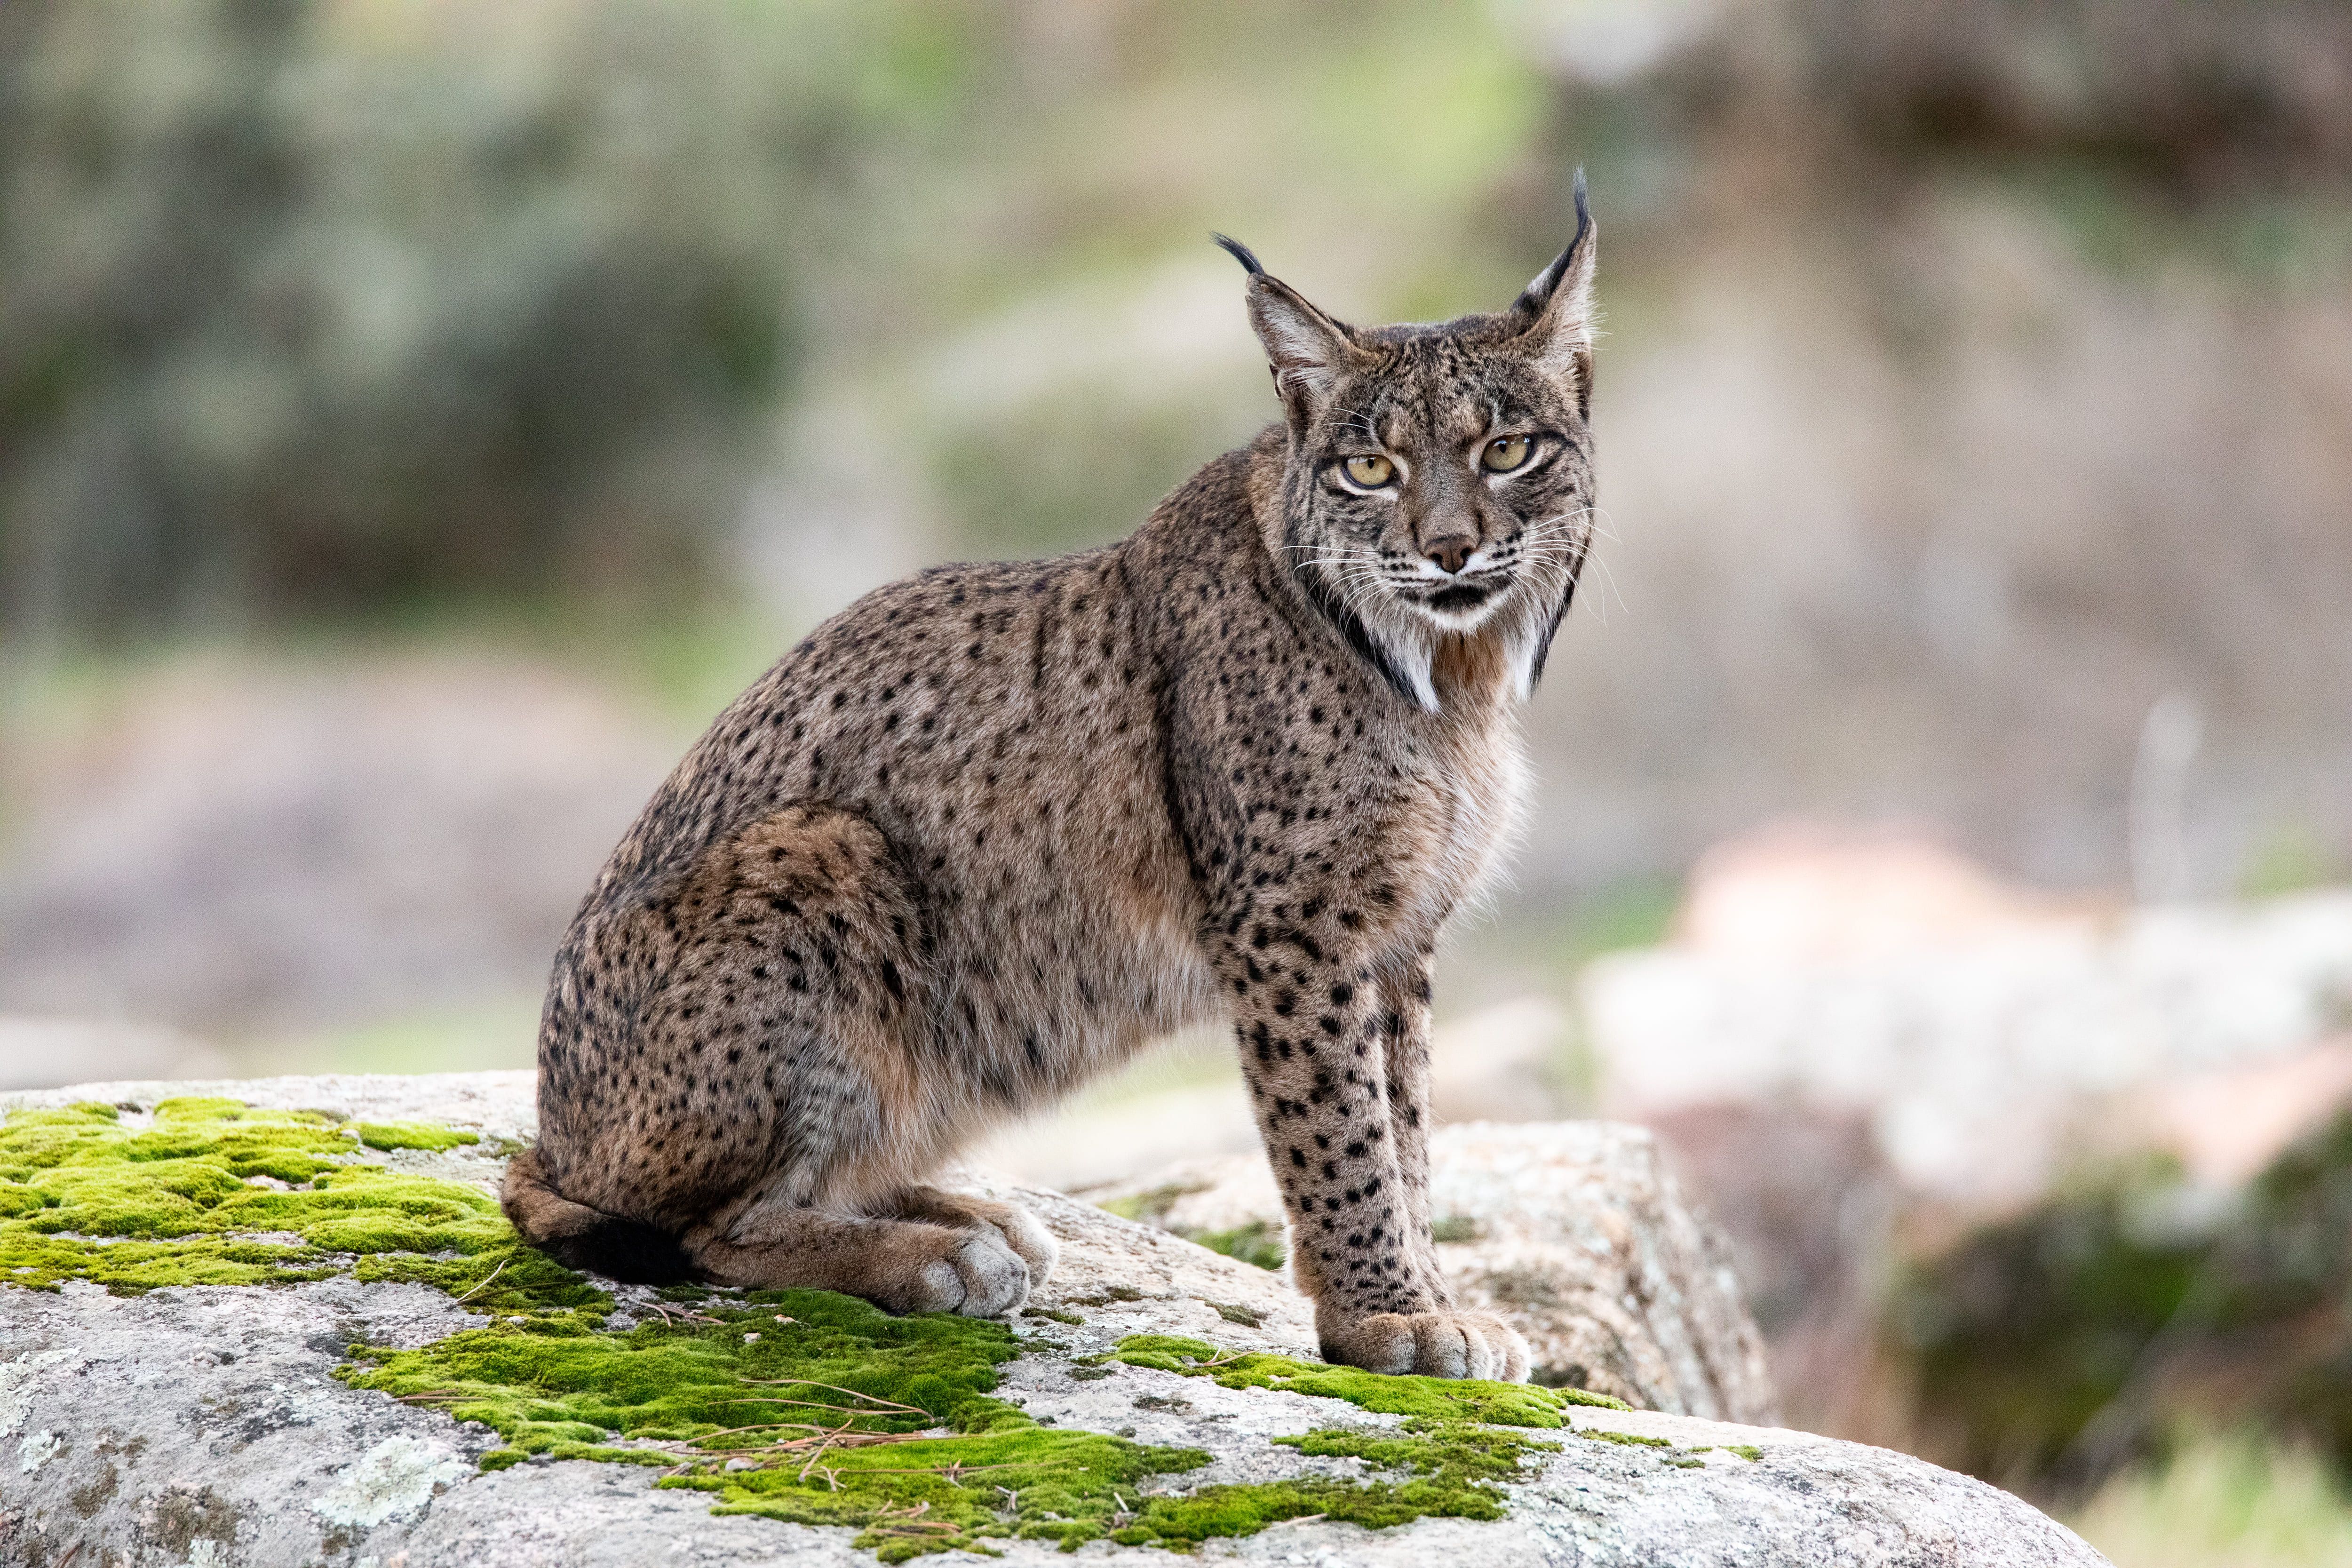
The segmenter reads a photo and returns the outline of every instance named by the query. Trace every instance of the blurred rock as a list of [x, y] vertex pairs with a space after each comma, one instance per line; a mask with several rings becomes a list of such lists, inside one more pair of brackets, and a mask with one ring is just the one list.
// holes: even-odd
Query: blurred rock
[[228, 1069], [228, 1061], [218, 1049], [205, 1041], [170, 1030], [80, 1021], [0, 1016], [0, 1090], [37, 1089], [91, 1079], [173, 1079], [216, 1076]]
[[1796, 1107], [1864, 1117], [1883, 1154], [1910, 1188], [1959, 1210], [1990, 1212], [2032, 1200], [2064, 1165], [2082, 1122], [2120, 1094], [2185, 1074], [2284, 1058], [2325, 1037], [2352, 1011], [2352, 891], [2311, 892], [2249, 905], [2149, 907], [2099, 919], [1998, 896], [1934, 857], [1900, 845], [1800, 858], [1790, 854], [1719, 858], [1717, 883], [1703, 873], [1692, 893], [1686, 940], [1661, 949], [1606, 957], [1588, 970], [1581, 995], [1611, 1111], [1637, 1119], [1711, 1102]]
[[[1041, 1114], [999, 1130], [973, 1152], [976, 1162], [1042, 1184], [1074, 1189], [1124, 1183], [1174, 1163], [1255, 1152], [1261, 1146], [1227, 1033], [1214, 1028], [1171, 1040], [1115, 1077]], [[1528, 995], [1486, 1008], [1439, 1027], [1433, 1058], [1432, 1105], [1440, 1121], [1550, 1121], [1570, 1115], [1580, 1105], [1566, 1079], [1572, 1021], [1559, 1002]]]
[[2352, 1037], [2346, 1036], [2283, 1058], [2163, 1080], [2123, 1099], [2101, 1139], [2109, 1153], [2152, 1148], [2175, 1156], [2190, 1180], [2211, 1188], [2236, 1189], [2251, 1182], [2296, 1141], [2310, 1134], [2352, 1100]]
[[[1575, 1123], [1444, 1126], [1433, 1138], [1432, 1213], [1441, 1259], [1460, 1301], [1502, 1312], [1529, 1338], [1539, 1382], [1584, 1387], [1648, 1408], [1728, 1420], [1770, 1423], [1779, 1419], [1761, 1337], [1746, 1308], [1727, 1243], [1713, 1222], [1686, 1205], [1648, 1131], [1630, 1126]], [[1253, 1153], [1185, 1164], [1080, 1194], [1172, 1231], [1237, 1249], [1281, 1237], [1280, 1199], [1262, 1153]]]
[[[0, 1502], [0, 1557], [40, 1568], [87, 1561], [190, 1562], [287, 1568], [327, 1559], [510, 1568], [615, 1568], [688, 1554], [750, 1565], [871, 1564], [851, 1530], [713, 1514], [709, 1496], [660, 1488], [639, 1468], [563, 1460], [483, 1471], [478, 1460], [500, 1441], [487, 1429], [334, 1378], [352, 1342], [412, 1346], [483, 1325], [481, 1318], [425, 1286], [342, 1278], [277, 1289], [178, 1288], [119, 1298], [84, 1285], [48, 1294], [0, 1286], [0, 1437], [11, 1445], [9, 1485]], [[2016, 1498], [1903, 1455], [1794, 1432], [1656, 1412], [1578, 1409], [1495, 1521], [1433, 1518], [1373, 1532], [1310, 1517], [1210, 1548], [1236, 1562], [1415, 1566], [1437, 1557], [1464, 1568], [1893, 1563], [1938, 1568], [2097, 1568], [2097, 1552]], [[1057, 1273], [1031, 1300], [1054, 1319], [1004, 1369], [996, 1392], [1045, 1424], [1206, 1450], [1212, 1464], [1178, 1483], [1256, 1482], [1327, 1469], [1267, 1438], [1317, 1428], [1391, 1428], [1400, 1421], [1343, 1402], [1099, 1361], [1122, 1335], [1144, 1331], [1206, 1338], [1225, 1348], [1310, 1352], [1304, 1304], [1276, 1278], [1057, 1194], [983, 1183], [1034, 1206], [1064, 1247]], [[281, 1108], [325, 1107], [355, 1118], [437, 1120], [512, 1138], [533, 1125], [529, 1074], [475, 1074], [412, 1079], [344, 1077], [178, 1085], [110, 1083], [6, 1098], [0, 1110], [92, 1098], [148, 1108], [166, 1093], [224, 1093]], [[1459, 1192], [1529, 1204], [1568, 1170], [1533, 1142], [1517, 1155], [1498, 1150]], [[1557, 1129], [1585, 1152], [1578, 1181], [1612, 1172], [1664, 1194], [1646, 1141], [1626, 1129]], [[479, 1147], [395, 1156], [402, 1169], [450, 1180], [494, 1183], [499, 1162]], [[1044, 1541], [1002, 1541], [1002, 1562], [1037, 1566], [1071, 1560]], [[654, 1291], [618, 1286], [618, 1327], [647, 1313]]]
[[1438, 1027], [1433, 1044], [1432, 1068], [1432, 1108], [1439, 1121], [1550, 1121], [1570, 1114], [1572, 1098], [1563, 1079], [1564, 1058], [1573, 1026], [1569, 1012], [1550, 997], [1527, 996], [1489, 1006]]
[[462, 999], [539, 991], [554, 942], [604, 858], [674, 760], [675, 737], [583, 680], [521, 660], [446, 655], [302, 670], [246, 664], [185, 666], [142, 690], [91, 744], [47, 760], [19, 806], [20, 827], [0, 868], [0, 1010], [125, 1016], [226, 1035], [355, 1020]]
[[1179, 1160], [1237, 1153], [1259, 1147], [1249, 1100], [1235, 1073], [1219, 1072], [1220, 1082], [1150, 1087], [1140, 1093], [1120, 1093], [1117, 1085], [1086, 1092], [1049, 1110], [999, 1131], [972, 1152], [974, 1162], [1035, 1184], [1065, 1188], [1083, 1188], [1117, 1182]]
[[2095, 914], [2076, 900], [2059, 900], [2007, 884], [1946, 844], [1897, 830], [1873, 831], [1791, 824], [1759, 830], [1717, 844], [1695, 862], [1675, 924], [1674, 944], [1717, 959], [1762, 963], [1850, 963], [1975, 944], [2035, 932], [2056, 934], [2095, 930]]
[[2249, 1182], [2232, 1191], [2198, 1183], [2168, 1160], [2141, 1157], [2084, 1171], [2029, 1209], [1953, 1237], [1906, 1268], [1887, 1314], [1889, 1338], [1916, 1378], [1921, 1417], [1910, 1449], [2049, 1495], [2080, 1495], [2130, 1461], [2165, 1453], [2185, 1434], [2242, 1431], [2325, 1457], [2341, 1480], [2352, 1477], [2352, 1107], [2339, 1101]]
[[1796, 1107], [1717, 1104], [1685, 1108], [1652, 1118], [1652, 1128], [1687, 1192], [1721, 1226], [1730, 1242], [1741, 1282], [1766, 1343], [1772, 1381], [1787, 1420], [1806, 1429], [1899, 1447], [1907, 1435], [1877, 1346], [1885, 1278], [1895, 1259], [1895, 1228], [1906, 1198], [1862, 1117]]

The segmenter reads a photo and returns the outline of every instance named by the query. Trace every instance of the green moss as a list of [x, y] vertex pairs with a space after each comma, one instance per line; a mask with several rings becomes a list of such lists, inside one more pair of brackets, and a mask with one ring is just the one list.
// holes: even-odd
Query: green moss
[[1207, 1189], [1204, 1184], [1193, 1183], [1164, 1185], [1146, 1192], [1107, 1200], [1097, 1205], [1108, 1212], [1128, 1220], [1155, 1225], [1160, 1222], [1181, 1197]]
[[1205, 1247], [1270, 1271], [1281, 1268], [1286, 1256], [1282, 1228], [1277, 1225], [1255, 1222], [1226, 1230], [1208, 1231], [1176, 1228], [1172, 1233]]
[[363, 1145], [381, 1151], [415, 1149], [440, 1152], [457, 1146], [480, 1143], [479, 1134], [425, 1123], [399, 1122], [395, 1123], [357, 1123], [352, 1127]]
[[[1628, 1447], [1659, 1451], [1654, 1455], [1663, 1464], [1682, 1468], [1705, 1468], [1706, 1461], [1696, 1457], [1714, 1450], [1712, 1446], [1701, 1446], [1677, 1450], [1675, 1444], [1667, 1438], [1595, 1427], [1576, 1428], [1576, 1436], [1591, 1440]], [[1727, 1450], [1753, 1459], [1760, 1457], [1760, 1450], [1738, 1446]]]
[[740, 1305], [705, 1301], [694, 1312], [616, 1333], [593, 1331], [562, 1317], [496, 1321], [412, 1351], [376, 1351], [341, 1375], [355, 1385], [448, 1408], [458, 1419], [484, 1421], [523, 1453], [552, 1452], [568, 1444], [644, 1439], [677, 1444], [698, 1441], [715, 1431], [804, 1432], [833, 1426], [860, 1435], [901, 1434], [944, 1425], [965, 1432], [1030, 1424], [1014, 1407], [988, 1396], [997, 1383], [997, 1366], [1018, 1352], [1015, 1336], [1001, 1322], [949, 1316], [892, 1318], [855, 1299], [821, 1291], [753, 1292]]
[[1227, 1388], [1265, 1387], [1343, 1400], [1379, 1413], [1514, 1426], [1552, 1428], [1567, 1425], [1565, 1411], [1570, 1405], [1627, 1409], [1622, 1402], [1581, 1390], [1483, 1381], [1385, 1375], [1265, 1353], [1222, 1352], [1202, 1341], [1162, 1335], [1138, 1335], [1120, 1340], [1116, 1356], [1131, 1364], [1212, 1378]]
[[1142, 1485], [1207, 1463], [1201, 1451], [1139, 1445], [1119, 1436], [1043, 1427], [992, 1394], [1000, 1364], [1021, 1348], [1003, 1324], [951, 1317], [890, 1318], [860, 1301], [820, 1292], [754, 1293], [740, 1305], [704, 1302], [694, 1318], [599, 1334], [561, 1319], [497, 1323], [410, 1352], [375, 1352], [344, 1374], [350, 1382], [489, 1425], [507, 1441], [484, 1462], [502, 1468], [533, 1455], [667, 1466], [661, 1484], [713, 1492], [715, 1511], [863, 1528], [859, 1541], [887, 1562], [1006, 1537], [1182, 1548], [1314, 1513], [1378, 1528], [1431, 1515], [1494, 1519], [1505, 1507], [1499, 1486], [1540, 1442], [1459, 1421], [1411, 1422], [1407, 1433], [1326, 1431], [1277, 1440], [1308, 1454], [1357, 1458], [1400, 1479], [1360, 1481], [1322, 1479], [1148, 1496]]
[[1081, 1325], [1086, 1321], [1078, 1314], [1042, 1308], [1032, 1307], [1022, 1310], [1021, 1316], [1046, 1320], [1071, 1325]]
[[715, 1513], [758, 1515], [807, 1524], [865, 1526], [857, 1541], [888, 1563], [1002, 1536], [1055, 1540], [1067, 1548], [1116, 1532], [1137, 1544], [1167, 1533], [1134, 1538], [1129, 1534], [1162, 1500], [1144, 1498], [1139, 1485], [1151, 1477], [1201, 1468], [1211, 1458], [1201, 1450], [1148, 1447], [1119, 1436], [1080, 1431], [1050, 1430], [1034, 1426], [975, 1436], [935, 1438], [780, 1457], [780, 1461], [745, 1471], [667, 1478], [662, 1484], [716, 1491]]
[[1416, 1417], [1405, 1423], [1402, 1435], [1392, 1430], [1324, 1429], [1296, 1436], [1278, 1436], [1272, 1441], [1312, 1456], [1354, 1458], [1383, 1468], [1404, 1470], [1424, 1476], [1453, 1475], [1468, 1481], [1496, 1482], [1516, 1479], [1528, 1453], [1557, 1451], [1557, 1444], [1471, 1425], [1433, 1422]]
[[1577, 1430], [1577, 1435], [1593, 1440], [1625, 1446], [1671, 1449], [1675, 1446], [1666, 1438], [1598, 1428], [1581, 1428]]
[[1364, 1482], [1326, 1478], [1148, 1494], [1139, 1486], [1152, 1477], [1195, 1468], [1209, 1458], [1196, 1450], [1151, 1448], [1099, 1434], [1038, 1430], [857, 1448], [811, 1468], [803, 1460], [749, 1472], [668, 1480], [722, 1492], [717, 1512], [759, 1513], [804, 1523], [866, 1524], [861, 1541], [887, 1562], [996, 1537], [1055, 1540], [1067, 1551], [1094, 1539], [1183, 1551], [1211, 1538], [1246, 1536], [1286, 1520], [1314, 1516], [1381, 1529], [1429, 1516], [1500, 1519], [1507, 1502], [1499, 1483], [1518, 1478], [1526, 1456], [1553, 1445], [1460, 1424], [1425, 1423], [1404, 1435], [1328, 1430], [1273, 1440], [1308, 1454], [1358, 1458], [1401, 1479]]
[[278, 1285], [320, 1279], [353, 1269], [364, 1279], [413, 1279], [446, 1289], [483, 1311], [601, 1310], [610, 1299], [519, 1241], [491, 1196], [464, 1184], [389, 1172], [357, 1157], [372, 1133], [386, 1147], [448, 1148], [474, 1135], [415, 1124], [351, 1126], [320, 1112], [256, 1110], [234, 1100], [186, 1098], [162, 1101], [146, 1129], [126, 1128], [117, 1108], [94, 1103], [11, 1113], [0, 1129], [0, 1282], [52, 1290], [69, 1279], [88, 1279], [120, 1294], [180, 1285]]
[[360, 1158], [362, 1147], [447, 1150], [469, 1135], [425, 1124], [344, 1124], [323, 1113], [258, 1110], [231, 1100], [181, 1100], [159, 1106], [151, 1126], [135, 1130], [104, 1104], [10, 1115], [0, 1137], [0, 1280], [39, 1289], [82, 1278], [123, 1292], [184, 1284], [273, 1285], [338, 1275], [425, 1284], [491, 1316], [486, 1323], [412, 1351], [355, 1345], [343, 1381], [493, 1428], [503, 1441], [479, 1462], [494, 1471], [541, 1456], [661, 1468], [660, 1484], [712, 1492], [715, 1511], [860, 1528], [859, 1542], [887, 1562], [1012, 1537], [1051, 1540], [1070, 1550], [1095, 1539], [1181, 1550], [1313, 1514], [1379, 1529], [1426, 1516], [1497, 1519], [1507, 1504], [1502, 1488], [1545, 1443], [1495, 1427], [1559, 1426], [1567, 1404], [1604, 1402], [1575, 1392], [1370, 1374], [1274, 1356], [1223, 1357], [1204, 1342], [1145, 1335], [1122, 1342], [1116, 1357], [1244, 1386], [1290, 1388], [1409, 1416], [1402, 1430], [1322, 1431], [1276, 1440], [1307, 1454], [1360, 1459], [1377, 1474], [1174, 1491], [1163, 1480], [1207, 1464], [1206, 1453], [1043, 1426], [993, 1394], [1003, 1363], [1050, 1342], [1024, 1342], [1004, 1323], [948, 1316], [892, 1318], [852, 1298], [805, 1290], [723, 1297], [689, 1286], [663, 1289], [659, 1321], [609, 1331], [610, 1297], [518, 1240], [488, 1195], [465, 1184], [388, 1172]]
[[1068, 1298], [1073, 1305], [1088, 1306], [1101, 1306], [1116, 1302], [1135, 1302], [1144, 1299], [1143, 1292], [1131, 1287], [1113, 1286], [1099, 1293], [1088, 1296]]
[[1763, 1457], [1763, 1451], [1760, 1447], [1751, 1445], [1725, 1445], [1723, 1450], [1736, 1455], [1751, 1462], [1760, 1461]]

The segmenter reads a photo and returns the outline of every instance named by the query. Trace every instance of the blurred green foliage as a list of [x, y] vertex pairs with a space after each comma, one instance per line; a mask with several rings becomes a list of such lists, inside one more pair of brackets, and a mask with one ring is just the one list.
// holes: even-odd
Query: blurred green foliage
[[2352, 1568], [2352, 1500], [2323, 1463], [2306, 1450], [2276, 1447], [2252, 1431], [2187, 1436], [2168, 1459], [2116, 1478], [2067, 1522], [2122, 1568]]
[[625, 590], [692, 583], [705, 571], [709, 516], [794, 363], [793, 224], [821, 180], [809, 152], [857, 113], [845, 83], [775, 20], [748, 9], [605, 3], [562, 8], [397, 7], [336, 0], [176, 0], [166, 4], [13, 5], [0, 33], [6, 74], [0, 116], [0, 469], [9, 613], [22, 625], [119, 629], [362, 607], [445, 591]]
[[1304, 171], [1374, 239], [1412, 228], [1445, 264], [1411, 292], [1455, 310], [1465, 261], [1490, 249], [1444, 221], [1475, 205], [1544, 113], [1542, 77], [1468, 4], [1371, 5], [1337, 30], [1312, 5], [1175, 7], [1066, 17], [1033, 5], [589, 0], [562, 7], [382, 5], [370, 0], [32, 0], [0, 19], [0, 611], [44, 641], [142, 638], [457, 602], [493, 608], [552, 596], [680, 607], [729, 602], [746, 492], [774, 464], [775, 414], [812, 363], [915, 471], [954, 554], [1045, 552], [1118, 535], [1202, 456], [1248, 432], [1223, 382], [1166, 408], [1120, 384], [1135, 367], [1047, 378], [1048, 397], [1005, 394], [983, 362], [974, 395], [943, 405], [925, 384], [928, 339], [1054, 281], [1120, 275], [1216, 222], [1281, 208]]
[[2352, 1111], [2288, 1149], [2244, 1194], [2233, 1196], [2192, 1188], [2168, 1163], [2150, 1160], [2086, 1182], [2012, 1221], [1976, 1234], [1914, 1275], [1895, 1296], [1892, 1317], [1899, 1342], [1916, 1366], [1924, 1405], [1971, 1471], [2010, 1484], [2081, 1492], [2129, 1461], [2162, 1454], [2184, 1423], [2212, 1428], [2245, 1422], [2307, 1444], [2352, 1478]]

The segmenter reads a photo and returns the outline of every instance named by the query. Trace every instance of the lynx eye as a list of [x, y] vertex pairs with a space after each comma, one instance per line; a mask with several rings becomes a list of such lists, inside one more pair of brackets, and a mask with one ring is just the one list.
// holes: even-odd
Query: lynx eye
[[1349, 458], [1344, 464], [1346, 474], [1352, 482], [1366, 489], [1377, 489], [1387, 485], [1393, 477], [1394, 469], [1391, 460], [1379, 454]]
[[1491, 473], [1508, 473], [1525, 466], [1532, 450], [1532, 444], [1528, 437], [1518, 436], [1494, 439], [1486, 444], [1481, 454], [1481, 465]]

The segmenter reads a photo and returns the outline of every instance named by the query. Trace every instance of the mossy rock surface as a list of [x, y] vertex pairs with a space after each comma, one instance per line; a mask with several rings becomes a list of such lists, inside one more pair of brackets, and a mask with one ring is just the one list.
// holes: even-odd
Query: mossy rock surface
[[1178, 1336], [1138, 1335], [1121, 1341], [1117, 1358], [1129, 1364], [1210, 1378], [1227, 1388], [1261, 1387], [1345, 1401], [1373, 1412], [1429, 1419], [1524, 1427], [1558, 1427], [1567, 1424], [1565, 1412], [1573, 1405], [1625, 1411], [1624, 1402], [1578, 1389], [1482, 1381], [1386, 1375], [1274, 1354], [1222, 1352], [1204, 1342]]
[[[1558, 1426], [1566, 1404], [1596, 1397], [1522, 1386], [1391, 1378], [1160, 1335], [1123, 1341], [1122, 1362], [1217, 1378], [1223, 1386], [1281, 1388], [1414, 1418], [1402, 1434], [1324, 1429], [1274, 1440], [1308, 1456], [1357, 1459], [1369, 1477], [1208, 1486], [1171, 1495], [1147, 1487], [1210, 1464], [1209, 1453], [1090, 1431], [1048, 1429], [993, 1394], [1001, 1367], [1024, 1348], [1006, 1324], [943, 1315], [893, 1318], [857, 1300], [821, 1291], [757, 1292], [719, 1300], [686, 1288], [646, 1321], [612, 1331], [613, 1297], [519, 1241], [491, 1196], [463, 1182], [389, 1170], [368, 1156], [403, 1149], [440, 1152], [478, 1142], [477, 1134], [429, 1122], [347, 1121], [320, 1111], [257, 1108], [229, 1098], [165, 1100], [136, 1122], [100, 1101], [10, 1114], [0, 1138], [0, 1279], [37, 1290], [81, 1279], [126, 1295], [181, 1285], [283, 1286], [336, 1277], [412, 1281], [443, 1290], [488, 1321], [415, 1349], [356, 1346], [341, 1379], [497, 1432], [504, 1443], [480, 1460], [493, 1471], [540, 1456], [660, 1468], [658, 1485], [710, 1491], [717, 1512], [860, 1528], [859, 1542], [887, 1562], [1003, 1537], [1183, 1548], [1310, 1515], [1383, 1529], [1423, 1517], [1502, 1518], [1507, 1483], [1544, 1445], [1487, 1426]], [[1216, 1309], [1229, 1321], [1255, 1325], [1257, 1314], [1229, 1303]]]
[[464, 1295], [485, 1311], [603, 1310], [610, 1297], [519, 1240], [490, 1195], [464, 1183], [392, 1171], [364, 1156], [395, 1148], [446, 1150], [477, 1141], [475, 1134], [444, 1127], [342, 1122], [321, 1111], [257, 1109], [230, 1099], [167, 1099], [134, 1126], [115, 1105], [95, 1102], [10, 1113], [0, 1126], [0, 1282], [42, 1290], [83, 1279], [121, 1294], [183, 1285], [283, 1286], [352, 1273], [365, 1281], [410, 1279]]
[[841, 1568], [962, 1548], [1038, 1568], [1079, 1547], [1087, 1560], [1160, 1562], [1194, 1549], [1384, 1568], [1497, 1568], [1575, 1556], [1589, 1568], [1685, 1562], [1820, 1561], [1947, 1540], [1958, 1563], [2089, 1565], [2096, 1560], [2018, 1501], [1902, 1457], [1788, 1433], [1595, 1406], [1558, 1390], [1376, 1377], [1314, 1361], [1311, 1314], [1277, 1277], [1060, 1195], [972, 1177], [976, 1193], [1026, 1204], [1063, 1241], [1062, 1265], [1011, 1323], [887, 1316], [840, 1296], [615, 1285], [571, 1274], [516, 1241], [493, 1201], [501, 1163], [534, 1130], [527, 1074], [114, 1086], [0, 1097], [0, 1562], [56, 1568], [64, 1561], [231, 1562], [247, 1568], [406, 1561], [488, 1568], [574, 1568], [700, 1558]]

